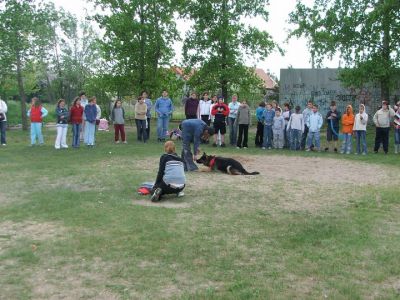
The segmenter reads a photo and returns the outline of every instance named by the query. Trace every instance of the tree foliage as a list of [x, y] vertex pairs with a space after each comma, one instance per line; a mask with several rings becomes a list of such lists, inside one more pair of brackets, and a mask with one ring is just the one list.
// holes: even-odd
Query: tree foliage
[[318, 64], [321, 64], [322, 58], [331, 57], [337, 53], [345, 63], [345, 67], [341, 73], [341, 78], [345, 84], [360, 86], [368, 82], [377, 81], [381, 84], [381, 96], [389, 100], [390, 87], [398, 72], [400, 65], [400, 0], [315, 0], [313, 7], [308, 7], [298, 0], [295, 11], [290, 14], [290, 22], [298, 27], [290, 33], [290, 37], [295, 37], [305, 36], [309, 41], [309, 47], [312, 54], [316, 59]]
[[210, 90], [220, 89], [224, 97], [228, 97], [228, 92], [239, 86], [257, 86], [260, 82], [252, 70], [245, 66], [244, 61], [245, 57], [252, 57], [255, 61], [267, 57], [276, 46], [268, 32], [244, 24], [244, 18], [254, 18], [258, 17], [264, 20], [268, 20], [268, 13], [266, 9], [269, 0], [234, 1], [230, 0], [208, 0], [202, 1], [190, 0], [184, 2], [184, 16], [193, 21], [193, 26], [188, 32], [184, 41], [183, 54], [186, 65], [191, 69], [196, 69], [190, 81], [192, 86], [203, 89]]

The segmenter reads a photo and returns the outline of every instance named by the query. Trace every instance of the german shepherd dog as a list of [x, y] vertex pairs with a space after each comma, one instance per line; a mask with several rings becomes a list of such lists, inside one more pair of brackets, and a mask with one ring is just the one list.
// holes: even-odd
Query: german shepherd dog
[[209, 168], [208, 172], [209, 171], [217, 170], [231, 175], [258, 175], [260, 172], [253, 172], [249, 173], [249, 172], [245, 170], [241, 163], [236, 160], [231, 158], [227, 158], [208, 155], [204, 152], [200, 158], [196, 160], [196, 162], [205, 166]]

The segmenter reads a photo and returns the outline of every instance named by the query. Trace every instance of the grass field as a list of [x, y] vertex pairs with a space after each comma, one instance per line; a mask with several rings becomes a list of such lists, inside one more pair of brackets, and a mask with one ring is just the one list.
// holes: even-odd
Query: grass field
[[[29, 147], [28, 132], [8, 131], [8, 146], [0, 148], [0, 299], [212, 299], [325, 299], [398, 299], [400, 295], [400, 237], [399, 156], [378, 154], [363, 156], [281, 151], [264, 151], [252, 148], [246, 150], [203, 148], [208, 152], [238, 158], [249, 171], [261, 171], [260, 176], [231, 176], [215, 173], [192, 173], [187, 175], [188, 182], [184, 198], [168, 198], [159, 204], [150, 203], [147, 198], [137, 195], [136, 190], [141, 182], [154, 180], [163, 146], [155, 142], [154, 133], [150, 144], [144, 145], [136, 142], [133, 130], [128, 131], [128, 145], [112, 144], [112, 132], [97, 133], [97, 148], [59, 151], [54, 150], [55, 129], [45, 129], [45, 147]], [[373, 134], [369, 133], [369, 146]]]

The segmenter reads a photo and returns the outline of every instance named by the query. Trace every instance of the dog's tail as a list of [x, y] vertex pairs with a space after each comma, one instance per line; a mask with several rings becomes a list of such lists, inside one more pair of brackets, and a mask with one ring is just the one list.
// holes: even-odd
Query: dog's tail
[[245, 175], [258, 175], [261, 173], [257, 172], [247, 172], [245, 169], [243, 173]]

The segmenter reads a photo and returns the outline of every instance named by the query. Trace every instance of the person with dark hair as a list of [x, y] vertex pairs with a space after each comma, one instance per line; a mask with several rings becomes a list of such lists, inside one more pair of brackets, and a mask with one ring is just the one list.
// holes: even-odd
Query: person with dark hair
[[221, 147], [225, 147], [226, 121], [226, 119], [229, 114], [229, 106], [224, 103], [224, 99], [222, 96], [218, 96], [218, 103], [213, 105], [211, 113], [214, 117], [214, 124], [213, 122], [214, 130], [214, 140], [213, 147], [217, 147], [218, 133], [220, 134], [221, 142]]
[[81, 99], [80, 97], [76, 97], [73, 102], [73, 104], [71, 108], [70, 109], [70, 122], [72, 125], [73, 136], [72, 143], [72, 147], [77, 149], [80, 145], [80, 134], [82, 126], [83, 115], [84, 109], [81, 104]]
[[89, 147], [94, 147], [95, 143], [95, 138], [96, 120], [97, 112], [96, 103], [96, 99], [97, 98], [93, 97], [89, 100], [89, 104], [85, 106], [84, 112], [86, 117], [85, 123], [84, 140], [85, 144]]
[[30, 117], [31, 125], [31, 146], [34, 146], [36, 143], [36, 139], [38, 139], [39, 145], [43, 145], [44, 141], [42, 133], [42, 126], [43, 118], [47, 116], [48, 115], [48, 111], [42, 106], [40, 101], [37, 97], [33, 97], [35, 98], [32, 98], [31, 108], [27, 111], [27, 116]]
[[237, 115], [240, 104], [238, 101], [238, 97], [235, 93], [232, 97], [232, 102], [230, 102], [228, 106], [229, 108], [229, 114], [227, 120], [228, 120], [229, 130], [230, 146], [235, 146], [237, 142], [237, 127], [235, 126], [234, 125]]
[[331, 101], [330, 105], [330, 109], [327, 114], [326, 116], [327, 126], [327, 144], [325, 148], [325, 152], [329, 151], [331, 145], [333, 140], [333, 146], [335, 154], [337, 152], [338, 144], [339, 120], [341, 120], [341, 114], [337, 109], [336, 103], [335, 101]]
[[[182, 144], [183, 150], [181, 155], [184, 161], [186, 171], [194, 171], [198, 170], [198, 168], [194, 161], [197, 160], [197, 156], [199, 153], [199, 148], [201, 141], [208, 141], [210, 135], [213, 135], [214, 130], [208, 126], [205, 122], [199, 119], [189, 119], [183, 121], [180, 126], [180, 128], [182, 131]], [[193, 142], [193, 153], [191, 152], [190, 145]]]
[[184, 107], [186, 119], [197, 119], [199, 115], [199, 101], [197, 98], [197, 94], [194, 92], [192, 92], [190, 97], [189, 98], [185, 103]]
[[141, 94], [147, 107], [147, 111], [146, 115], [147, 121], [146, 126], [147, 124], [146, 131], [147, 135], [147, 139], [150, 139], [150, 134], [151, 116], [151, 110], [153, 106], [153, 104], [146, 91], [143, 91]]
[[155, 104], [155, 109], [157, 116], [157, 127], [158, 141], [160, 142], [165, 141], [167, 130], [168, 132], [169, 121], [171, 116], [174, 109], [172, 101], [168, 96], [168, 92], [164, 89], [160, 98], [158, 98]]
[[264, 101], [261, 101], [259, 104], [258, 108], [256, 109], [256, 113], [255, 113], [257, 121], [257, 127], [255, 139], [255, 143], [256, 147], [260, 147], [261, 149], [263, 142], [263, 135], [264, 127], [263, 120], [263, 116], [265, 109], [265, 105], [266, 105]]
[[307, 124], [308, 124], [308, 120], [309, 116], [313, 113], [313, 103], [310, 99], [307, 103], [307, 106], [303, 111], [304, 128], [303, 134], [302, 135], [301, 146], [301, 150], [304, 150], [306, 147], [306, 141], [308, 136], [309, 128]]
[[300, 150], [301, 140], [302, 134], [304, 130], [304, 121], [300, 106], [296, 106], [295, 109], [295, 113], [292, 114], [289, 120], [286, 130], [291, 132], [289, 134], [290, 140], [290, 149], [295, 151]]
[[6, 102], [4, 101], [0, 98], [0, 128], [1, 140], [1, 144], [2, 146], [6, 146], [6, 136], [7, 120], [7, 116], [6, 116], [8, 108]]
[[137, 103], [135, 105], [135, 120], [137, 128], [137, 140], [146, 143], [148, 139], [146, 129], [147, 124], [146, 114], [147, 110], [147, 106], [144, 101], [144, 99], [141, 95], [138, 99]]
[[243, 99], [240, 106], [238, 110], [237, 116], [235, 120], [235, 127], [238, 127], [238, 132], [237, 147], [238, 149], [242, 148], [247, 149], [248, 147], [248, 134], [249, 126], [251, 126], [251, 120], [250, 109], [245, 99]]
[[55, 149], [59, 149], [61, 148], [65, 149], [68, 148], [67, 142], [66, 141], [66, 137], [68, 129], [68, 122], [69, 112], [67, 108], [65, 106], [65, 101], [64, 99], [60, 99], [57, 104], [56, 110], [57, 124], [56, 126], [57, 130], [57, 134], [55, 142]]
[[114, 142], [116, 143], [120, 143], [119, 137], [121, 136], [121, 139], [122, 143], [127, 144], [124, 123], [125, 125], [125, 112], [123, 107], [122, 106], [122, 101], [118, 99], [118, 100], [115, 101], [114, 106], [111, 113], [111, 121], [113, 122], [114, 128]]
[[383, 149], [385, 154], [389, 153], [388, 152], [389, 142], [390, 120], [395, 116], [395, 112], [389, 105], [388, 101], [382, 101], [382, 108], [378, 110], [375, 114], [373, 118], [374, 123], [376, 127], [376, 131], [374, 151], [376, 153], [378, 153], [381, 143], [383, 144]]
[[209, 96], [207, 92], [205, 92], [204, 94], [203, 92], [203, 97], [199, 102], [199, 111], [201, 120], [203, 120], [209, 127], [211, 123], [211, 119], [210, 116], [211, 110], [212, 100], [209, 99]]
[[289, 136], [290, 132], [287, 129], [287, 125], [289, 121], [291, 114], [292, 114], [291, 109], [289, 103], [284, 103], [282, 115], [285, 121], [284, 138], [284, 147], [282, 147], [286, 149], [289, 148]]
[[86, 105], [88, 105], [88, 99], [85, 92], [83, 91], [82, 90], [79, 94], [80, 99], [80, 103], [83, 109], [82, 119], [81, 134], [80, 139], [83, 140], [84, 140], [85, 122], [86, 118], [84, 108], [85, 110]]

